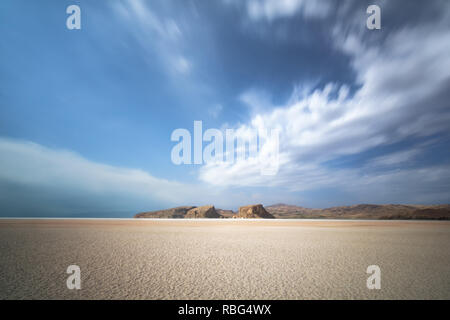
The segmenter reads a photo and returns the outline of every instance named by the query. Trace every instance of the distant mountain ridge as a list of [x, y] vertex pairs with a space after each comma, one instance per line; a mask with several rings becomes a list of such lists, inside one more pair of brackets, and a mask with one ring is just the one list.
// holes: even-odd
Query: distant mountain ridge
[[347, 206], [333, 207], [322, 209], [316, 209], [306, 208], [299, 206], [283, 204], [276, 204], [266, 207], [266, 210], [272, 214], [277, 218], [321, 219], [382, 219], [386, 220], [397, 219], [420, 219], [443, 220], [450, 220], [450, 204], [440, 205], [413, 205], [391, 204], [384, 205], [362, 204]]
[[265, 207], [259, 204], [240, 207], [238, 213], [231, 210], [217, 209], [211, 205], [197, 207], [195, 206], [182, 206], [168, 209], [138, 213], [133, 217], [138, 218], [171, 218], [175, 219], [192, 218], [238, 218], [249, 219], [253, 218], [302, 219], [357, 219], [404, 220], [450, 220], [450, 204], [438, 205], [413, 205], [391, 204], [382, 205], [362, 204], [347, 206], [332, 207], [323, 209], [315, 209], [298, 206], [279, 203]]

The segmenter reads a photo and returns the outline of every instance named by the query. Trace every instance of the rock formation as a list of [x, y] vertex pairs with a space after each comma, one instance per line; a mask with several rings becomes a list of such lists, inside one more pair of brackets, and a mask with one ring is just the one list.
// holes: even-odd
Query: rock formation
[[185, 218], [221, 218], [221, 216], [220, 216], [212, 205], [205, 205], [207, 206], [202, 206], [190, 209], [187, 213], [186, 212]]
[[222, 217], [220, 218], [231, 218], [237, 213], [232, 210], [228, 210], [220, 209], [216, 208], [216, 212]]
[[263, 218], [267, 219], [267, 218], [271, 219], [275, 218], [273, 215], [266, 211], [262, 205], [260, 204], [256, 204], [258, 205], [251, 205], [240, 207], [239, 210], [238, 214], [233, 217], [236, 218], [248, 218], [252, 219], [257, 218]]
[[161, 210], [146, 212], [139, 213], [134, 216], [136, 218], [184, 218], [187, 212], [192, 209], [197, 207], [193, 206], [179, 206], [181, 207], [177, 207], [169, 209]]

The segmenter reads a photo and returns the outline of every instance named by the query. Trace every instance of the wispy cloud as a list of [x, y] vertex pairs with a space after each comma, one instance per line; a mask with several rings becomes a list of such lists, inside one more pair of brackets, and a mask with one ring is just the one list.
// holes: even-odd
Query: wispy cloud
[[[15, 215], [15, 211], [28, 214], [61, 215], [66, 213], [81, 214], [87, 209], [89, 213], [100, 214], [107, 213], [112, 214], [135, 210], [176, 203], [184, 196], [184, 200], [195, 199], [193, 188], [180, 183], [157, 178], [141, 170], [116, 167], [90, 161], [71, 151], [50, 149], [34, 143], [7, 139], [0, 139], [0, 151], [2, 155], [0, 162], [0, 185], [3, 190], [2, 208], [5, 214]], [[17, 199], [22, 199], [21, 204], [17, 206]]]
[[332, 7], [330, 1], [317, 0], [313, 1], [303, 0], [245, 0], [241, 1], [229, 0], [223, 0], [227, 3], [237, 5], [244, 6], [248, 15], [251, 19], [256, 21], [264, 19], [271, 21], [281, 18], [289, 18], [296, 14], [299, 14], [305, 17], [323, 17], [327, 15]]
[[370, 161], [370, 164], [376, 167], [379, 166], [388, 166], [404, 164], [408, 162], [413, 161], [416, 156], [423, 152], [423, 150], [419, 149], [412, 149], [414, 150], [409, 150], [396, 152], [386, 155], [378, 157], [375, 158]]
[[176, 182], [155, 177], [143, 170], [113, 166], [91, 161], [70, 150], [56, 150], [31, 142], [0, 138], [0, 199], [0, 216], [79, 216], [110, 217], [115, 216], [130, 217], [136, 212], [182, 205], [196, 205], [211, 204], [225, 208], [233, 208], [246, 204], [249, 200], [257, 202], [274, 201], [278, 199], [294, 199], [281, 193], [268, 195], [267, 191], [255, 192], [246, 192], [202, 185]]
[[[238, 161], [233, 165], [216, 164], [203, 167], [199, 178], [208, 183], [222, 185], [256, 186], [267, 185], [288, 187], [294, 190], [306, 190], [321, 187], [335, 187], [346, 183], [354, 185], [368, 184], [380, 187], [388, 180], [395, 185], [400, 178], [410, 181], [424, 172], [431, 174], [430, 167], [414, 171], [408, 170], [401, 172], [367, 172], [367, 167], [344, 170], [330, 170], [324, 163], [343, 156], [354, 155], [375, 147], [386, 146], [414, 137], [429, 137], [435, 134], [448, 133], [450, 117], [448, 94], [448, 85], [450, 78], [450, 28], [445, 13], [439, 19], [413, 27], [390, 31], [388, 37], [375, 45], [365, 40], [359, 29], [354, 32], [344, 32], [335, 39], [335, 46], [351, 58], [351, 66], [356, 74], [358, 89], [351, 93], [347, 84], [330, 83], [323, 87], [302, 95], [294, 94], [286, 105], [254, 115], [250, 122], [239, 128], [243, 130], [250, 128], [276, 128], [281, 131], [280, 148], [282, 162], [278, 176], [259, 176], [258, 169], [249, 160]], [[418, 150], [374, 160], [381, 164], [396, 164], [418, 154]], [[257, 109], [258, 99], [253, 90], [242, 95], [253, 109]], [[439, 185], [447, 185], [449, 180], [448, 175], [441, 175]], [[332, 25], [329, 32], [337, 32]], [[445, 166], [435, 171], [445, 170]]]
[[192, 64], [187, 56], [183, 52], [183, 44], [184, 36], [182, 28], [175, 18], [168, 15], [159, 15], [154, 12], [148, 2], [141, 0], [134, 0], [132, 1], [118, 1], [111, 4], [118, 17], [124, 20], [127, 26], [133, 29], [132, 35], [136, 38], [141, 45], [141, 48], [149, 53], [156, 51], [159, 58], [166, 67], [167, 71], [176, 75], [187, 75], [192, 68]]

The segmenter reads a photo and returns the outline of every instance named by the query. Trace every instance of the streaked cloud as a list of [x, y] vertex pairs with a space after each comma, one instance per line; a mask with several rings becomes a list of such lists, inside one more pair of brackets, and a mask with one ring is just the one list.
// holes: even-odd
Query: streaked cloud
[[399, 165], [404, 164], [408, 162], [413, 161], [416, 156], [417, 156], [424, 151], [420, 149], [411, 149], [413, 150], [409, 150], [396, 152], [386, 155], [374, 158], [375, 159], [370, 160], [370, 164], [374, 166], [386, 166]]
[[59, 216], [130, 217], [137, 212], [174, 206], [214, 204], [218, 207], [231, 208], [246, 204], [250, 199], [255, 202], [274, 201], [281, 199], [293, 201], [293, 196], [274, 193], [268, 196], [267, 191], [245, 192], [198, 184], [183, 183], [155, 177], [144, 170], [113, 166], [89, 160], [72, 151], [53, 149], [31, 142], [0, 138], [0, 199], [1, 216], [42, 216], [46, 217]]
[[248, 16], [255, 21], [263, 19], [270, 21], [281, 18], [288, 18], [298, 14], [308, 18], [311, 17], [323, 17], [328, 15], [332, 6], [329, 1], [318, 0], [314, 1], [302, 0], [246, 0], [242, 1], [234, 0], [224, 0], [226, 3], [236, 5], [244, 6], [247, 11]]
[[[253, 115], [249, 123], [243, 125], [237, 129], [277, 128], [281, 131], [280, 150], [283, 161], [278, 176], [261, 176], [251, 161], [239, 161], [232, 166], [223, 164], [208, 165], [201, 170], [199, 179], [212, 184], [242, 186], [258, 186], [262, 185], [283, 186], [296, 190], [306, 190], [320, 187], [341, 185], [340, 181], [356, 185], [366, 182], [373, 183], [402, 175], [397, 172], [376, 173], [366, 172], [367, 167], [348, 170], [327, 169], [326, 163], [344, 156], [355, 155], [376, 147], [387, 146], [409, 139], [449, 133], [450, 110], [448, 93], [450, 76], [450, 30], [447, 12], [438, 19], [413, 27], [394, 30], [380, 44], [364, 40], [364, 34], [349, 32], [335, 39], [335, 46], [351, 58], [351, 65], [356, 75], [358, 88], [351, 93], [347, 84], [329, 83], [323, 87], [299, 95], [296, 89], [287, 103]], [[256, 95], [254, 88], [240, 97], [255, 110], [270, 103], [266, 100], [271, 94]], [[404, 157], [416, 155], [420, 151], [416, 150], [408, 153], [392, 155], [375, 161], [396, 164]], [[442, 183], [446, 183], [448, 176], [444, 174]], [[414, 171], [408, 171], [408, 175], [415, 175]]]
[[[90, 161], [73, 152], [65, 150], [54, 150], [31, 142], [10, 140], [1, 138], [0, 143], [0, 185], [3, 190], [2, 209], [14, 216], [19, 213], [32, 215], [39, 214], [50, 215], [96, 213], [114, 214], [151, 207], [176, 203], [185, 194], [184, 200], [195, 199], [193, 188], [176, 182], [156, 178], [141, 170], [116, 167]], [[22, 199], [20, 205], [16, 205], [17, 199]]]
[[183, 52], [183, 40], [184, 40], [182, 28], [173, 16], [166, 14], [162, 15], [154, 12], [150, 3], [140, 0], [134, 0], [132, 1], [118, 1], [111, 3], [114, 12], [125, 21], [128, 26], [133, 30], [133, 35], [141, 45], [141, 50], [147, 51], [150, 54], [156, 51], [160, 60], [166, 67], [169, 73], [180, 75], [187, 75], [192, 68], [192, 64]]
[[[424, 4], [408, 1], [374, 1], [382, 7], [382, 30], [369, 32], [365, 26], [367, 1], [266, 0], [178, 1], [167, 0], [79, 1], [83, 12], [83, 30], [68, 34], [60, 11], [50, 0], [38, 4], [8, 0], [1, 21], [9, 27], [4, 30], [4, 44], [0, 51], [1, 68], [0, 149], [0, 215], [129, 216], [134, 212], [178, 205], [211, 203], [219, 207], [232, 208], [253, 202], [268, 204], [282, 202], [318, 207], [365, 202], [449, 202], [450, 124], [450, 5], [448, 1], [432, 0]], [[170, 162], [170, 133], [177, 128], [191, 128], [194, 120], [204, 120], [204, 128], [234, 129], [243, 138], [259, 128], [280, 130], [280, 169], [276, 176], [262, 176], [259, 167], [250, 161], [177, 167]]]

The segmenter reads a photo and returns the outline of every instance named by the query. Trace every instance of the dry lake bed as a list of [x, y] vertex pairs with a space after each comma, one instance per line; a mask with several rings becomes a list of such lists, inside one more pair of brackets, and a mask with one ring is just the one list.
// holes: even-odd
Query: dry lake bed
[[[347, 221], [325, 220], [187, 220], [53, 219], [0, 219], [0, 299], [450, 299], [450, 221]], [[369, 276], [366, 272], [369, 265], [378, 265], [381, 271], [381, 289], [368, 290], [366, 282]], [[66, 272], [69, 265], [80, 266], [81, 290], [67, 289], [66, 281], [69, 276]]]

